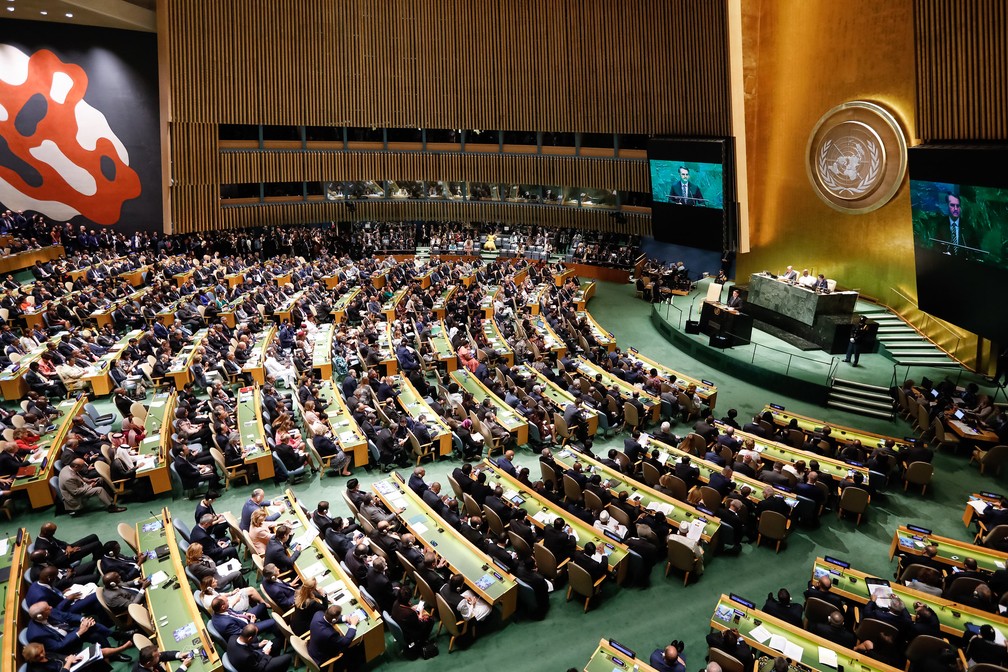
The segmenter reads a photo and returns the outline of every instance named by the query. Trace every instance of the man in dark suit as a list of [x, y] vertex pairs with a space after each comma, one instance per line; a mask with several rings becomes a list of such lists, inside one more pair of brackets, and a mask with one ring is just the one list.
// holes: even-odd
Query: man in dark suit
[[424, 481], [425, 469], [418, 466], [413, 471], [408, 480], [408, 486], [412, 491], [421, 496], [428, 487]]
[[831, 604], [841, 612], [846, 612], [846, 605], [843, 599], [837, 594], [831, 591], [832, 585], [832, 579], [828, 576], [823, 576], [811, 582], [809, 588], [804, 592], [803, 596], [806, 601], [813, 597]]
[[346, 633], [342, 634], [337, 627], [342, 619], [342, 608], [338, 605], [332, 605], [325, 610], [316, 612], [312, 618], [310, 629], [310, 639], [308, 645], [308, 651], [316, 663], [321, 665], [330, 659], [347, 651], [356, 635], [356, 625], [359, 619], [356, 614], [351, 614], [345, 619], [348, 626]]
[[776, 600], [772, 594], [768, 594], [767, 600], [763, 606], [762, 611], [781, 619], [799, 628], [802, 628], [802, 622], [803, 610], [801, 605], [792, 603], [790, 593], [786, 589], [782, 588], [777, 592]]
[[947, 214], [940, 213], [930, 218], [928, 223], [930, 231], [925, 232], [931, 236], [931, 241], [922, 241], [928, 247], [933, 245], [938, 251], [956, 256], [965, 256], [967, 252], [959, 247], [977, 247], [977, 241], [973, 228], [962, 221], [961, 200], [958, 195], [947, 193], [945, 197], [947, 205]]
[[229, 639], [227, 646], [227, 653], [229, 661], [234, 668], [246, 672], [284, 672], [292, 667], [292, 658], [288, 653], [277, 656], [271, 656], [273, 643], [267, 640], [259, 640], [258, 635], [260, 629], [254, 624], [249, 624], [237, 635]]
[[274, 564], [268, 564], [263, 566], [263, 587], [269, 598], [273, 600], [283, 613], [294, 607], [295, 591], [293, 587], [279, 579], [279, 570]]
[[756, 509], [757, 521], [764, 511], [773, 511], [787, 517], [791, 514], [791, 509], [783, 497], [778, 494], [770, 485], [763, 488], [763, 500], [758, 503]]
[[204, 553], [219, 565], [231, 559], [238, 559], [237, 551], [227, 538], [218, 539], [211, 535], [211, 531], [216, 517], [210, 513], [206, 513], [201, 518], [198, 525], [192, 528], [190, 535], [190, 543], [200, 543], [203, 547]]
[[584, 546], [582, 550], [575, 550], [571, 556], [571, 561], [586, 571], [591, 577], [593, 582], [597, 582], [600, 579], [606, 576], [608, 568], [606, 556], [603, 553], [601, 561], [594, 558], [597, 548], [593, 542], [587, 542]]
[[671, 186], [668, 198], [671, 203], [683, 205], [698, 206], [704, 205], [704, 199], [700, 188], [694, 184], [690, 183], [690, 170], [684, 166], [680, 166], [678, 170], [679, 175], [679, 179]]
[[512, 513], [514, 509], [507, 504], [503, 499], [503, 488], [498, 485], [491, 494], [487, 496], [484, 502], [485, 506], [498, 515], [505, 526], [509, 523]]
[[221, 636], [228, 639], [239, 634], [246, 625], [255, 623], [260, 632], [272, 632], [275, 628], [275, 622], [271, 619], [258, 620], [254, 613], [248, 612], [239, 612], [229, 609], [228, 598], [219, 596], [214, 598], [211, 604], [212, 615], [211, 622]]
[[181, 670], [187, 670], [194, 660], [190, 651], [159, 651], [156, 646], [151, 645], [145, 647], [140, 650], [137, 662], [133, 669], [133, 672], [168, 672], [168, 667], [161, 661], [179, 661]]
[[558, 564], [571, 557], [576, 548], [576, 542], [567, 529], [567, 526], [563, 518], [558, 517], [552, 522], [554, 524], [545, 526], [543, 530], [543, 543], [547, 549], [552, 552]]
[[727, 303], [728, 308], [732, 309], [737, 310], [741, 309], [743, 302], [738, 289], [734, 289]]
[[847, 648], [853, 648], [856, 644], [856, 637], [851, 631], [846, 628], [844, 614], [838, 610], [831, 613], [825, 622], [817, 622], [809, 624], [809, 630], [814, 634], [838, 645]]
[[624, 439], [623, 451], [629, 460], [632, 468], [641, 458], [642, 453], [644, 449], [639, 443], [640, 435], [640, 431], [637, 427], [632, 430], [631, 436]]
[[30, 620], [27, 627], [27, 638], [29, 642], [36, 642], [43, 645], [47, 651], [58, 653], [72, 653], [78, 651], [82, 642], [97, 643], [104, 647], [109, 646], [108, 641], [111, 631], [90, 617], [82, 617], [65, 613], [63, 621], [49, 620], [53, 609], [47, 602], [37, 602], [29, 607], [28, 613]]
[[718, 491], [722, 498], [734, 489], [735, 485], [732, 480], [733, 472], [731, 468], [726, 465], [720, 472], [712, 473], [710, 477], [708, 486]]
[[264, 563], [273, 563], [282, 574], [293, 571], [295, 562], [301, 554], [301, 547], [298, 543], [289, 553], [287, 548], [290, 541], [291, 531], [287, 525], [279, 524], [276, 529], [273, 537], [269, 540], [264, 557]]
[[387, 574], [387, 564], [384, 558], [379, 556], [373, 562], [366, 575], [365, 584], [367, 591], [375, 600], [382, 611], [390, 611], [395, 601], [395, 587]]

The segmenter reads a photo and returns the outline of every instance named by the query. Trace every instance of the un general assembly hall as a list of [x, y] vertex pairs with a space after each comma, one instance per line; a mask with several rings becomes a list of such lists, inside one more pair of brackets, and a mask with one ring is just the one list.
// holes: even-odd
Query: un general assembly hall
[[0, 672], [394, 672], [495, 669], [529, 672], [1008, 672], [1008, 282], [1008, 3], [1004, 0], [498, 0], [387, 2], [316, 0], [0, 0]]

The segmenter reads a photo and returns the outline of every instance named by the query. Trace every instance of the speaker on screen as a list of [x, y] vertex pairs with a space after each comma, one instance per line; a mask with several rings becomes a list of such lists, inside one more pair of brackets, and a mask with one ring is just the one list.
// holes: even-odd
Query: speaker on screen
[[655, 138], [648, 143], [649, 174], [651, 183], [653, 236], [660, 241], [714, 250], [723, 250], [726, 237], [726, 225], [734, 208], [735, 189], [733, 156], [731, 138]]
[[1008, 344], [1008, 325], [999, 298], [992, 300], [992, 295], [1008, 285], [1008, 178], [1002, 170], [1008, 157], [1007, 147], [977, 146], [925, 145], [909, 149], [910, 196], [919, 309], [1002, 344]]

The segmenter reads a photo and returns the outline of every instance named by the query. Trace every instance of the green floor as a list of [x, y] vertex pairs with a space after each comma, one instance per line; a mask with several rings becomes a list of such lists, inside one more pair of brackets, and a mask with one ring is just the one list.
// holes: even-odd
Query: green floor
[[[507, 669], [556, 672], [583, 665], [602, 637], [612, 637], [634, 649], [645, 659], [653, 649], [677, 638], [686, 642], [687, 669], [700, 669], [705, 651], [704, 639], [718, 594], [732, 591], [761, 604], [768, 592], [785, 586], [797, 595], [804, 590], [815, 556], [827, 554], [850, 561], [855, 568], [887, 577], [893, 571], [886, 554], [894, 528], [902, 522], [932, 527], [937, 534], [967, 540], [972, 537], [960, 522], [966, 494], [977, 489], [999, 491], [998, 479], [983, 477], [961, 457], [938, 455], [935, 482], [926, 496], [904, 495], [901, 489], [876, 499], [859, 528], [828, 513], [821, 528], [813, 532], [796, 531], [778, 556], [771, 547], [746, 547], [740, 556], [708, 559], [706, 575], [685, 589], [675, 575], [665, 580], [662, 565], [652, 573], [652, 585], [646, 589], [607, 586], [603, 597], [587, 615], [576, 602], [564, 603], [564, 593], [554, 593], [548, 618], [541, 622], [514, 622], [481, 635], [470, 645], [447, 656], [447, 639], [440, 639], [441, 656], [433, 660], [407, 662], [390, 653], [376, 663], [373, 669], [394, 670], [476, 669], [491, 660], [503, 662]], [[735, 406], [743, 416], [757, 411], [768, 401], [777, 401], [798, 412], [823, 418], [825, 408], [775, 394], [773, 400], [757, 387], [697, 363], [668, 344], [649, 323], [649, 305], [633, 298], [633, 287], [601, 283], [589, 309], [603, 326], [614, 333], [622, 347], [633, 345], [645, 354], [689, 374], [715, 381], [719, 388], [718, 412]], [[117, 521], [134, 522], [156, 507], [169, 506], [175, 515], [191, 523], [195, 502], [163, 500], [129, 506], [129, 510], [113, 519], [97, 512], [78, 519], [58, 518], [59, 536], [70, 541], [95, 531], [104, 539], [114, 538]], [[329, 500], [336, 512], [344, 511], [340, 494], [345, 479], [316, 479], [295, 489], [305, 505], [314, 506], [320, 498]], [[829, 413], [831, 421], [900, 436], [910, 433], [906, 423], [880, 421], [842, 413]], [[51, 512], [21, 514], [8, 528], [21, 524], [35, 535], [41, 523], [51, 518]], [[238, 512], [249, 490], [242, 487], [225, 495], [217, 507]], [[441, 479], [456, 463], [445, 460], [428, 466], [428, 482]], [[533, 455], [526, 451], [517, 460], [539, 472]], [[366, 487], [377, 478], [360, 470], [357, 475]]]

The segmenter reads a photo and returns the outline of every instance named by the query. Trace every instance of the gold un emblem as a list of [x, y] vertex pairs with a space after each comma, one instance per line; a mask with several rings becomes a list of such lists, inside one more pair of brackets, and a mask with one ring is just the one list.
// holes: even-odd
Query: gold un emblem
[[806, 165], [810, 180], [819, 197], [833, 208], [850, 213], [863, 213], [879, 208], [893, 197], [901, 184], [906, 170], [906, 142], [899, 124], [889, 112], [876, 104], [864, 101], [852, 101], [833, 108], [819, 120], [809, 139]]

